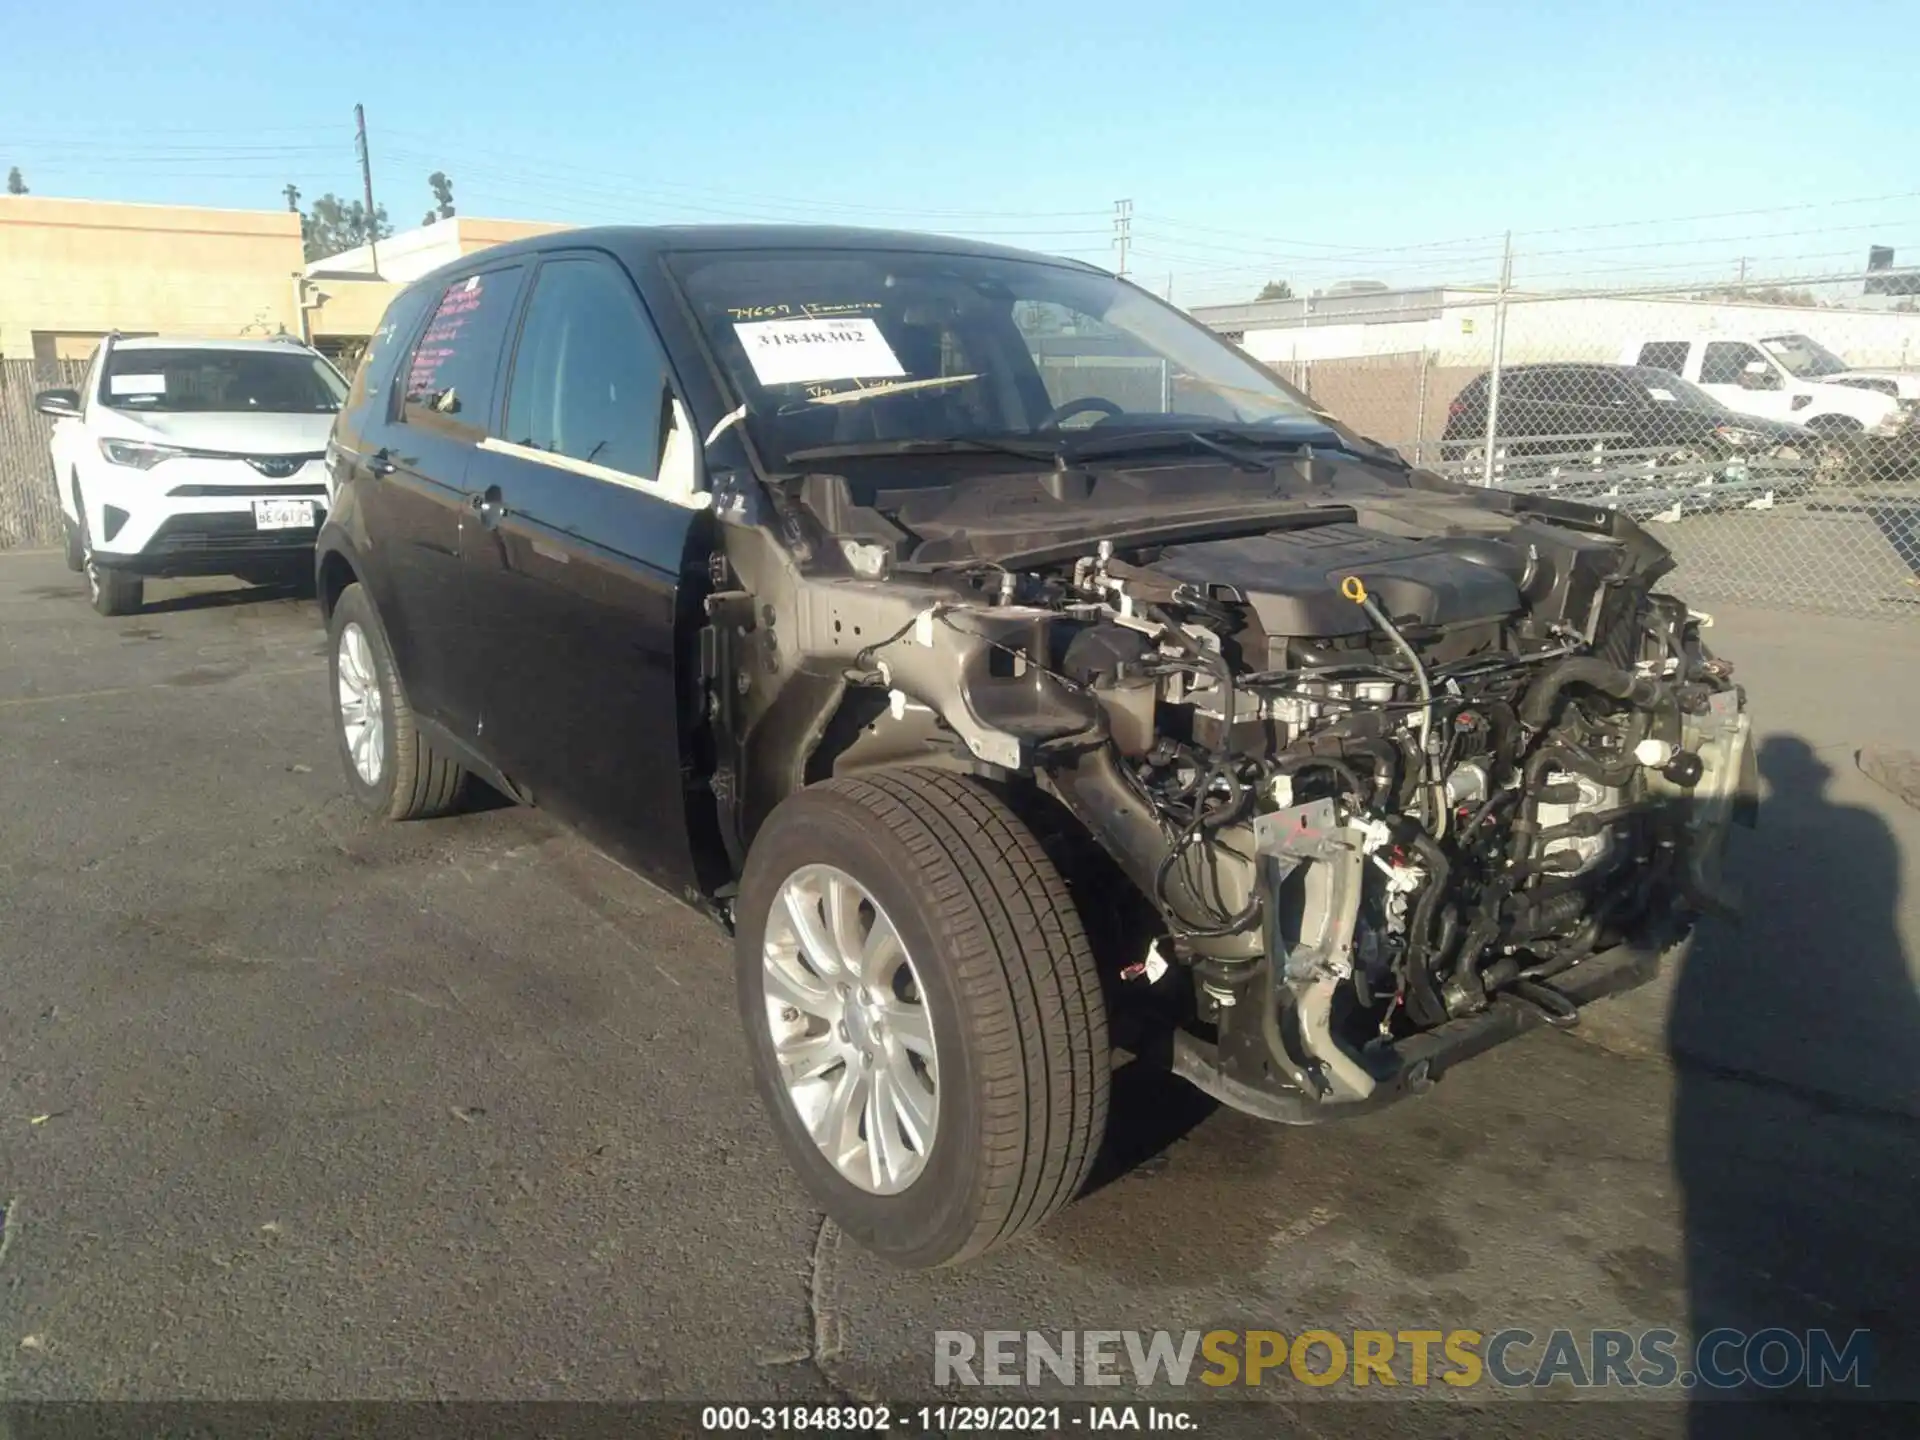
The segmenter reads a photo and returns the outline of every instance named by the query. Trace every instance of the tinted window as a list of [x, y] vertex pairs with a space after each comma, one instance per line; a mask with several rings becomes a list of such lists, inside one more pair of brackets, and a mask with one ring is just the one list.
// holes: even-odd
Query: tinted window
[[383, 317], [379, 329], [370, 337], [354, 375], [346, 407], [361, 415], [372, 397], [383, 397], [373, 401], [378, 412], [374, 418], [383, 421], [389, 418], [393, 382], [404, 347], [427, 306], [438, 298], [431, 290], [416, 289], [405, 292], [391, 303]]
[[1701, 365], [1700, 384], [1738, 384], [1745, 365], [1752, 361], [1764, 360], [1759, 351], [1745, 342], [1709, 342], [1705, 347]]
[[289, 347], [285, 351], [247, 350], [137, 348], [112, 351], [98, 397], [104, 405], [131, 411], [310, 414], [338, 411], [346, 387], [332, 367], [310, 352]]
[[1646, 403], [1645, 392], [1628, 377], [1610, 369], [1589, 372], [1593, 381], [1587, 402], [1611, 407], [1638, 408]]
[[1503, 400], [1531, 400], [1540, 398], [1539, 372], [1527, 371], [1504, 371], [1501, 377], [1500, 393]]
[[403, 415], [407, 422], [442, 427], [477, 436], [485, 431], [492, 404], [494, 380], [521, 273], [517, 266], [455, 280], [445, 289], [422, 336], [412, 352], [405, 383]]
[[1638, 361], [1641, 366], [1667, 371], [1677, 376], [1683, 372], [1687, 358], [1688, 344], [1684, 341], [1674, 342], [1656, 342], [1643, 345], [1639, 353]]
[[666, 370], [662, 351], [626, 277], [606, 263], [589, 259], [562, 259], [541, 266], [518, 345], [508, 400], [505, 439], [648, 479], [656, 478], [659, 465]]

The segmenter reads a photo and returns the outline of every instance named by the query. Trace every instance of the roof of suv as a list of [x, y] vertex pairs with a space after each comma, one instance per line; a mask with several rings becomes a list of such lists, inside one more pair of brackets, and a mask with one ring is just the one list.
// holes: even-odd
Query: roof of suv
[[231, 337], [227, 338], [155, 335], [115, 339], [113, 348], [117, 352], [158, 349], [177, 350], [260, 351], [311, 350], [310, 346], [294, 337]]
[[607, 226], [557, 231], [508, 242], [461, 257], [434, 271], [435, 275], [476, 260], [584, 246], [605, 248], [637, 260], [674, 252], [781, 249], [908, 251], [1041, 261], [1095, 273], [1107, 273], [1085, 262], [948, 235], [856, 227], [760, 224], [660, 226]]

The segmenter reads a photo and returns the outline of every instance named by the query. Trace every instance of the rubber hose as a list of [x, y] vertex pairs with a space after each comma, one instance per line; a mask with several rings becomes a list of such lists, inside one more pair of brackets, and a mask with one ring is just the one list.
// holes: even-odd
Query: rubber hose
[[1531, 730], [1543, 729], [1550, 720], [1561, 693], [1570, 686], [1580, 684], [1643, 708], [1653, 703], [1661, 692], [1661, 685], [1650, 677], [1637, 675], [1595, 657], [1573, 657], [1556, 662], [1541, 672], [1528, 688], [1519, 710], [1519, 720]]

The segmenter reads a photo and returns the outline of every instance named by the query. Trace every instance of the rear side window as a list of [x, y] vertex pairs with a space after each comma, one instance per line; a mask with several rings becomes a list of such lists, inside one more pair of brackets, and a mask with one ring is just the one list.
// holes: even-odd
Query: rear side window
[[346, 407], [351, 414], [361, 415], [372, 398], [379, 413], [375, 418], [380, 421], [389, 420], [393, 381], [405, 346], [427, 306], [438, 298], [435, 291], [416, 287], [404, 292], [392, 302], [383, 316], [379, 329], [371, 336], [355, 371]]
[[408, 423], [447, 430], [466, 439], [484, 436], [492, 409], [500, 355], [522, 275], [522, 267], [513, 266], [455, 280], [439, 295], [431, 318], [410, 356], [404, 384], [402, 418]]
[[1704, 349], [1699, 380], [1701, 384], [1738, 384], [1744, 367], [1752, 361], [1764, 361], [1757, 348], [1743, 342], [1709, 342]]
[[1676, 375], [1683, 375], [1688, 349], [1687, 341], [1675, 342], [1654, 342], [1643, 345], [1639, 351], [1638, 365], [1663, 370]]
[[547, 261], [539, 270], [517, 348], [508, 398], [504, 440], [649, 480], [658, 478], [667, 393], [665, 357], [627, 278], [607, 263], [587, 257]]

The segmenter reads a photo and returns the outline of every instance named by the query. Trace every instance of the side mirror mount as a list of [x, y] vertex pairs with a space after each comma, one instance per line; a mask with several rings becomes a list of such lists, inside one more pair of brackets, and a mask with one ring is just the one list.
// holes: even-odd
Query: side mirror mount
[[82, 408], [79, 391], [64, 388], [39, 391], [35, 397], [35, 409], [40, 413], [58, 418], [80, 417]]

